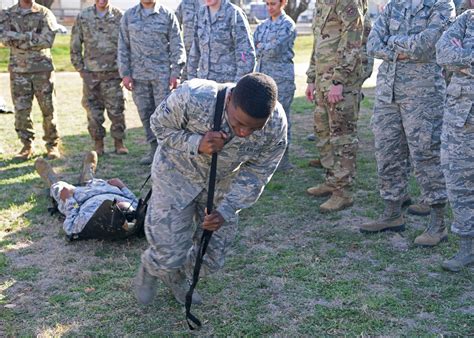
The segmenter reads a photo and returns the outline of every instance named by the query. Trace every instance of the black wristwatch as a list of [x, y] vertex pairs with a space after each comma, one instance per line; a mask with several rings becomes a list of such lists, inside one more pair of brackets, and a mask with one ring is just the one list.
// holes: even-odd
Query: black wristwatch
[[342, 85], [342, 83], [338, 81], [334, 80], [332, 80], [332, 84], [336, 86], [338, 85]]

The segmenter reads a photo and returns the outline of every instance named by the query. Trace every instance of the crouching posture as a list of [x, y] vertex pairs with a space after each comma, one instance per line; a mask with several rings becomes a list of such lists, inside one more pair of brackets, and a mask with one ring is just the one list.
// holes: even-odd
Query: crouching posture
[[[94, 178], [95, 170], [97, 166], [97, 154], [94, 150], [87, 153], [84, 159], [83, 166], [79, 181], [79, 187], [59, 180], [49, 163], [42, 158], [38, 158], [35, 163], [35, 167], [38, 173], [50, 188], [50, 194], [56, 203], [58, 209], [65, 217], [63, 228], [69, 240], [93, 238], [122, 238], [136, 232], [134, 220], [128, 218], [127, 213], [137, 210], [138, 202], [136, 197], [119, 178], [114, 178], [107, 181]], [[120, 223], [116, 227], [112, 219], [116, 219]], [[117, 215], [113, 215], [114, 211]]]
[[[272, 176], [286, 148], [287, 122], [283, 108], [277, 101], [277, 90], [275, 82], [268, 76], [260, 73], [252, 73], [241, 78], [237, 84], [218, 84], [213, 81], [197, 79], [186, 82], [163, 101], [151, 118], [151, 126], [159, 142], [152, 167], [153, 192], [145, 220], [145, 233], [150, 246], [142, 255], [142, 262], [135, 283], [136, 296], [141, 303], [146, 304], [152, 301], [155, 294], [157, 277], [168, 286], [179, 303], [184, 304], [188, 286], [186, 278], [191, 275], [203, 229], [214, 231], [203, 262], [201, 274], [205, 275], [216, 271], [223, 267], [226, 254], [236, 235], [239, 210], [255, 203]], [[213, 212], [206, 216], [207, 185], [212, 153], [218, 152], [216, 187]], [[215, 107], [219, 90], [225, 90], [225, 103], [220, 131], [212, 131]], [[201, 297], [195, 291], [192, 303], [201, 303]]]
[[[454, 218], [451, 228], [453, 233], [460, 237], [460, 248], [456, 255], [442, 264], [443, 268], [455, 272], [459, 271], [464, 267], [474, 263], [474, 168], [473, 164], [474, 154], [474, 69], [473, 65], [474, 59], [474, 10], [468, 10], [457, 18], [455, 22], [443, 35], [436, 45], [437, 62], [448, 70], [453, 71], [453, 76], [447, 90], [447, 98], [445, 108], [442, 134], [441, 139], [441, 162], [446, 180], [447, 193], [452, 209]], [[474, 8], [474, 1], [470, 0], [471, 4]]]

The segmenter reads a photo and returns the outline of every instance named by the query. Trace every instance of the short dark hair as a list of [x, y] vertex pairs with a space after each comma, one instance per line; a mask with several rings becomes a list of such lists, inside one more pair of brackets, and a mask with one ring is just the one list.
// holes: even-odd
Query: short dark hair
[[243, 76], [237, 83], [232, 92], [232, 98], [233, 104], [241, 109], [250, 116], [257, 119], [261, 119], [268, 118], [275, 108], [277, 100], [278, 92], [277, 86], [274, 80], [270, 76], [260, 73], [255, 72]]

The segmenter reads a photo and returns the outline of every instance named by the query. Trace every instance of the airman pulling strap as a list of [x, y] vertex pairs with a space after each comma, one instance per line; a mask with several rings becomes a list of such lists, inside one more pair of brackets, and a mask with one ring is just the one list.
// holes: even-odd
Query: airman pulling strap
[[[193, 278], [189, 290], [186, 295], [185, 307], [186, 311], [186, 319], [190, 330], [199, 329], [202, 325], [200, 320], [190, 312], [192, 301], [192, 296], [199, 279], [200, 270], [207, 247], [212, 236], [213, 232], [208, 230], [204, 230], [201, 239], [197, 256], [193, 272]], [[217, 153], [213, 153], [212, 157], [209, 182], [207, 204], [207, 214], [210, 214], [213, 208], [215, 186], [217, 165]], [[213, 131], [218, 131], [220, 130], [225, 98], [227, 87], [221, 87], [218, 91], [214, 117]]]

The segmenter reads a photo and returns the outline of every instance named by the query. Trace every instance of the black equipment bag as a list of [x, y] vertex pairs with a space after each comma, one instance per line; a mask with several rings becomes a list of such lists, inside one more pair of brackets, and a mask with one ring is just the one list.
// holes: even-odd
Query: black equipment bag
[[[186, 314], [186, 319], [190, 330], [199, 329], [202, 325], [200, 320], [190, 312], [192, 301], [192, 296], [199, 279], [200, 271], [205, 253], [213, 232], [208, 230], [204, 230], [202, 235], [196, 260], [193, 272], [193, 277], [192, 282], [186, 296], [185, 306]], [[210, 214], [213, 208], [217, 165], [217, 153], [213, 153], [212, 157], [209, 182], [207, 204], [207, 213]], [[213, 131], [218, 131], [220, 130], [225, 98], [227, 87], [220, 87], [217, 95], [217, 99], [215, 109]]]
[[137, 228], [134, 223], [135, 215], [135, 211], [131, 212], [124, 212], [118, 207], [116, 201], [106, 200], [99, 207], [95, 212], [80, 233], [68, 236], [69, 240], [91, 239], [112, 240], [123, 239], [137, 234], [141, 230]]
[[[67, 236], [69, 240], [92, 239], [113, 240], [124, 239], [133, 236], [145, 237], [144, 224], [149, 199], [152, 193], [151, 187], [145, 198], [138, 201], [137, 209], [133, 211], [123, 211], [116, 205], [116, 201], [105, 200], [100, 207], [99, 207], [80, 233]], [[149, 175], [143, 184], [140, 190], [141, 191], [149, 179], [151, 175]]]

